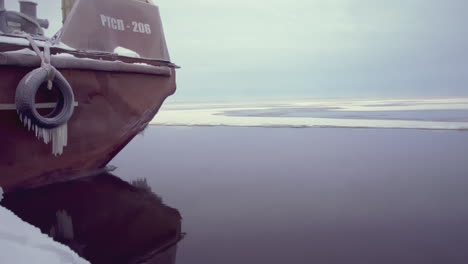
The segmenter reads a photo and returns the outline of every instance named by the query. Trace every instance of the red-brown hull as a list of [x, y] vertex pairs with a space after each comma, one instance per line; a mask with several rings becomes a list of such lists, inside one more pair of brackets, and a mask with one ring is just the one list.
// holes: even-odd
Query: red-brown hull
[[[68, 145], [61, 156], [54, 156], [51, 152], [51, 145], [37, 139], [32, 131], [28, 131], [20, 121], [15, 110], [0, 110], [0, 140], [2, 140], [0, 155], [0, 185], [5, 191], [36, 185], [40, 185], [69, 178], [103, 167], [135, 136], [145, 128], [155, 115], [166, 98], [175, 92], [175, 71], [172, 67], [172, 76], [163, 76], [144, 74], [62, 69], [60, 71], [72, 86], [78, 105], [68, 123]], [[15, 92], [18, 82], [33, 68], [7, 67], [0, 67], [0, 104], [12, 106], [15, 102]]]

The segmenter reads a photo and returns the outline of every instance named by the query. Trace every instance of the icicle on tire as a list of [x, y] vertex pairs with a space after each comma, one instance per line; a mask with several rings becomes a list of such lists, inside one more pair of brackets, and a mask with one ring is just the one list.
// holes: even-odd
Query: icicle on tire
[[[50, 44], [46, 43], [42, 52], [31, 36], [26, 34], [25, 36], [29, 41], [32, 48], [37, 55], [41, 60], [41, 66], [25, 75], [17, 86], [15, 98], [16, 107], [20, 120], [29, 131], [33, 130], [37, 138], [43, 140], [45, 144], [52, 142], [52, 153], [57, 156], [63, 154], [63, 148], [67, 146], [68, 138], [68, 132], [67, 123], [73, 114], [74, 110], [74, 96], [73, 91], [70, 85], [63, 75], [51, 64]], [[39, 88], [43, 83], [47, 83], [47, 87], [50, 91], [54, 85], [60, 92], [57, 104], [52, 112], [46, 116], [42, 116], [36, 109], [35, 98]]]
[[[30, 72], [21, 80], [17, 87], [15, 100], [17, 110], [20, 120], [29, 131], [33, 131], [38, 139], [42, 139], [47, 144], [52, 141], [52, 153], [57, 156], [63, 154], [63, 148], [67, 146], [68, 136], [67, 124], [74, 111], [74, 96], [72, 88], [68, 82], [60, 72], [50, 65], [45, 65]], [[59, 90], [60, 95], [53, 111], [46, 116], [42, 116], [36, 109], [35, 97], [40, 86], [45, 83], [49, 86], [51, 81], [54, 87]], [[53, 79], [50, 81], [51, 71], [53, 71]]]
[[[67, 145], [68, 137], [67, 124], [74, 111], [74, 96], [73, 91], [70, 85], [61, 73], [52, 66], [48, 65], [36, 69], [28, 73], [20, 82], [17, 87], [15, 100], [17, 110], [20, 120], [29, 131], [33, 131], [38, 139], [42, 139], [47, 144], [52, 141], [52, 154], [59, 155], [63, 153], [63, 148]], [[52, 81], [54, 87], [59, 90], [60, 94], [58, 101], [53, 111], [46, 116], [40, 115], [36, 109], [35, 98], [39, 88], [44, 83], [49, 83], [51, 74], [50, 71], [54, 71], [54, 78]]]
[[32, 123], [30, 118], [24, 117], [20, 114], [19, 117], [24, 126], [28, 128], [28, 131], [33, 131], [36, 137], [40, 140], [42, 139], [45, 144], [52, 142], [52, 152], [55, 156], [63, 154], [63, 148], [67, 146], [68, 142], [68, 123], [65, 123], [55, 128], [49, 129], [40, 127]]

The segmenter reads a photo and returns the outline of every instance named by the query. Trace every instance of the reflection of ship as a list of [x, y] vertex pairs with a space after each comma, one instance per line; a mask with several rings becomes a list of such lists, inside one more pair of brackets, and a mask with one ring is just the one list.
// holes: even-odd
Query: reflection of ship
[[[68, 177], [75, 177], [77, 173], [96, 170], [106, 165], [133, 137], [144, 129], [158, 111], [165, 98], [175, 92], [175, 66], [170, 61], [161, 24], [158, 7], [144, 0], [76, 0], [73, 7], [60, 32], [52, 39], [44, 38], [42, 27], [47, 27], [48, 21], [36, 18], [36, 3], [20, 0], [21, 12], [5, 11], [4, 0], [0, 1], [0, 95], [0, 134], [2, 149], [0, 153], [0, 185], [7, 191], [21, 187], [44, 184]], [[48, 90], [50, 83], [53, 88]]]
[[175, 263], [177, 243], [182, 237], [181, 228], [181, 218], [178, 211], [163, 204], [158, 196], [147, 189], [133, 186], [110, 174], [105, 173], [100, 175], [64, 183], [50, 185], [25, 191], [13, 192], [7, 194], [2, 204], [24, 220], [40, 228], [42, 232], [50, 234], [55, 239], [69, 246], [80, 255], [93, 263], [152, 263], [171, 264]]

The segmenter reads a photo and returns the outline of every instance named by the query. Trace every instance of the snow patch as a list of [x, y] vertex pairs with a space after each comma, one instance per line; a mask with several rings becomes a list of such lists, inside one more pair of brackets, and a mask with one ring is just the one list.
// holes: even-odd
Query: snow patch
[[[30, 43], [26, 38], [20, 37], [14, 37], [4, 36], [0, 36], [0, 43], [13, 44], [15, 45], [28, 46], [30, 45]], [[40, 40], [36, 40], [35, 38], [35, 40], [39, 47], [43, 47], [45, 42]]]
[[77, 50], [61, 42], [58, 43], [56, 43], [51, 47], [59, 48], [65, 50], [73, 51]]
[[11, 54], [15, 54], [30, 55], [37, 56], [37, 55], [33, 50], [26, 48], [22, 49], [20, 49], [20, 50], [4, 52], [4, 53]]
[[37, 263], [60, 264], [89, 264], [89, 262], [81, 258], [68, 247], [56, 242], [51, 238], [43, 233], [37, 228], [23, 221], [6, 208], [0, 207], [0, 254], [2, 263], [11, 263], [24, 264]]
[[[30, 41], [25, 38], [20, 36], [16, 37], [10, 36], [0, 36], [0, 43], [11, 44], [29, 47], [30, 45]], [[64, 50], [73, 51], [77, 50], [61, 42], [58, 43], [54, 43], [51, 47], [59, 48]], [[42, 40], [34, 39], [36, 44], [40, 47], [44, 47], [46, 41]], [[47, 43], [50, 45], [50, 42]]]
[[136, 58], [140, 58], [140, 55], [136, 52], [132, 50], [122, 47], [118, 46], [120, 47], [116, 47], [113, 52], [114, 53], [121, 56]]
[[2, 201], [3, 197], [3, 190], [1, 186], [0, 187], [0, 203]]
[[154, 65], [149, 65], [151, 64], [136, 62], [138, 63], [132, 63], [133, 65], [148, 66], [152, 66]]
[[75, 57], [74, 55], [67, 53], [60, 53], [58, 54], [52, 56], [54, 57]]

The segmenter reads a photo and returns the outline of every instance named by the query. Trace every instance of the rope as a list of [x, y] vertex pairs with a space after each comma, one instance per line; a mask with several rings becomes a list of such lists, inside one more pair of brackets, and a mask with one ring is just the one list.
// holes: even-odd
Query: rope
[[45, 42], [44, 47], [44, 52], [41, 52], [38, 45], [37, 44], [34, 40], [29, 34], [25, 34], [25, 36], [30, 43], [31, 46], [37, 55], [40, 57], [41, 61], [41, 68], [43, 68], [47, 71], [48, 75], [48, 84], [47, 86], [49, 90], [51, 90], [53, 85], [53, 81], [55, 78], [56, 72], [56, 68], [51, 65], [51, 59], [50, 46], [48, 42]]

